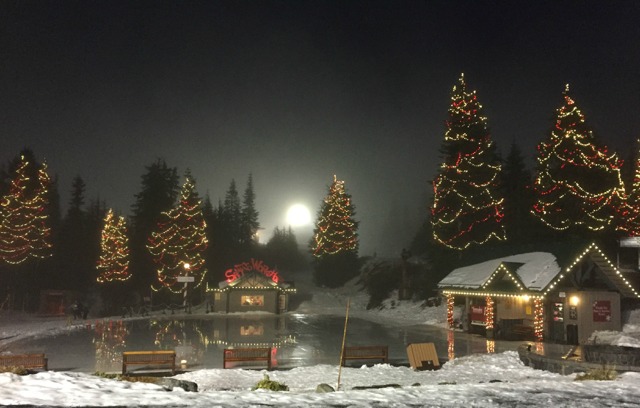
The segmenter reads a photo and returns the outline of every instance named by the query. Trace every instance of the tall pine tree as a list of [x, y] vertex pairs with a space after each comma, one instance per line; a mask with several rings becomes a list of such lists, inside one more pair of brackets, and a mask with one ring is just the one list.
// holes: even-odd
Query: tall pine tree
[[0, 204], [0, 213], [2, 217], [0, 224], [0, 260], [10, 264], [20, 264], [30, 259], [44, 259], [50, 257], [52, 253], [52, 246], [50, 240], [51, 231], [49, 225], [48, 214], [48, 190], [50, 182], [46, 164], [42, 164], [36, 171], [37, 177], [33, 185], [28, 173], [33, 173], [35, 164], [28, 161], [23, 155], [20, 165], [17, 169], [9, 192], [5, 195]]
[[163, 212], [157, 227], [149, 239], [147, 247], [154, 259], [157, 269], [157, 277], [161, 285], [176, 293], [183, 291], [183, 285], [177, 282], [178, 276], [192, 276], [195, 280], [195, 287], [199, 287], [203, 280], [206, 273], [204, 255], [208, 242], [206, 235], [206, 224], [202, 212], [201, 201], [195, 188], [195, 182], [188, 171], [187, 173], [177, 206], [167, 212]]
[[334, 175], [334, 179], [325, 198], [322, 203], [318, 215], [311, 244], [311, 251], [315, 258], [314, 279], [317, 284], [330, 287], [339, 287], [358, 273], [358, 249], [359, 245], [358, 232], [358, 222], [354, 220], [355, 212], [355, 207], [352, 202], [351, 197], [346, 191], [345, 184]]
[[133, 212], [132, 219], [132, 232], [130, 244], [131, 248], [131, 262], [132, 280], [136, 289], [143, 294], [149, 294], [150, 286], [157, 281], [156, 268], [146, 248], [147, 240], [155, 228], [162, 213], [168, 211], [173, 207], [180, 190], [178, 173], [176, 167], [169, 167], [164, 160], [158, 159], [157, 161], [146, 167], [146, 172], [142, 177], [142, 189], [136, 196], [136, 201], [132, 207]]
[[85, 194], [86, 186], [81, 176], [76, 176], [72, 182], [71, 195], [67, 212], [62, 222], [58, 239], [59, 244], [56, 250], [57, 263], [60, 270], [59, 283], [55, 286], [64, 289], [69, 289], [85, 291], [92, 282], [94, 277], [91, 273], [95, 264], [95, 260], [92, 256], [95, 237], [88, 227], [88, 216], [85, 208]]
[[246, 188], [243, 196], [243, 200], [241, 212], [241, 242], [246, 247], [252, 247], [256, 242], [257, 234], [260, 228], [260, 225], [258, 219], [259, 214], [255, 207], [255, 195], [253, 183], [253, 177], [251, 172], [248, 177]]
[[279, 270], [287, 272], [294, 272], [300, 269], [304, 266], [304, 258], [300, 251], [296, 237], [290, 225], [288, 229], [284, 228], [275, 227], [272, 236], [266, 244], [265, 248], [266, 252], [265, 256], [267, 263], [274, 266]]
[[242, 212], [240, 200], [235, 180], [232, 180], [226, 193], [224, 203], [225, 220], [227, 229], [228, 239], [233, 246], [237, 248], [242, 242]]
[[475, 91], [468, 91], [462, 74], [458, 84], [453, 87], [445, 135], [441, 150], [444, 160], [433, 183], [434, 198], [431, 208], [431, 220], [434, 240], [445, 247], [461, 251], [472, 245], [481, 245], [491, 240], [505, 240], [505, 231], [502, 223], [503, 215], [503, 199], [500, 194], [499, 187], [501, 166], [493, 145], [482, 108]]
[[504, 208], [504, 224], [510, 247], [522, 245], [535, 239], [533, 218], [529, 210], [533, 204], [532, 181], [531, 173], [526, 168], [523, 156], [520, 149], [516, 143], [512, 143], [511, 149], [504, 161], [502, 169], [502, 190], [501, 195], [505, 197]]
[[96, 268], [98, 272], [97, 282], [102, 283], [115, 282], [119, 281], [122, 282], [128, 280], [131, 276], [129, 269], [129, 248], [126, 224], [124, 217], [114, 214], [113, 210], [109, 209], [105, 218], [101, 236], [101, 250], [100, 257], [97, 263]]
[[589, 232], [613, 229], [615, 214], [619, 209], [624, 197], [624, 187], [621, 177], [622, 162], [615, 153], [610, 153], [606, 146], [601, 145], [585, 122], [585, 117], [571, 97], [568, 84], [563, 94], [564, 103], [557, 111], [555, 123], [548, 135], [537, 147], [537, 173], [534, 182], [535, 202], [532, 213], [548, 227], [558, 231], [567, 231], [579, 234]]

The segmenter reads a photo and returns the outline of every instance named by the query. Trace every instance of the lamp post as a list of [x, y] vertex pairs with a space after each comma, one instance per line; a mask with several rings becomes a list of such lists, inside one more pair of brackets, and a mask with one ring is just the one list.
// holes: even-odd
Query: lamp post
[[186, 261], [183, 265], [185, 271], [184, 280], [183, 302], [183, 306], [184, 306], [186, 312], [190, 313], [190, 309], [189, 311], [187, 311], [188, 303], [188, 283], [192, 277], [188, 275], [190, 270], [191, 265], [187, 262]]

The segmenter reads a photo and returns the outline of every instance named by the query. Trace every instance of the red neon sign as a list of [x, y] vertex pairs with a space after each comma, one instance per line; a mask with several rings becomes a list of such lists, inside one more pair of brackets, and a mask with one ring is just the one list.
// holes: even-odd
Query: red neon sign
[[268, 266], [264, 264], [262, 260], [256, 260], [252, 258], [249, 262], [245, 262], [235, 265], [234, 267], [225, 271], [226, 282], [230, 283], [240, 278], [247, 272], [254, 270], [260, 273], [269, 278], [274, 282], [278, 284], [279, 278], [277, 270], [269, 268]]

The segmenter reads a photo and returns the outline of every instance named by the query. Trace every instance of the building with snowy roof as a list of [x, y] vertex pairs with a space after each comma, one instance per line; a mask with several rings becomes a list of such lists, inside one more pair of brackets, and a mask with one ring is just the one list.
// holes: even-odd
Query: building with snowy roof
[[229, 313], [238, 312], [259, 312], [282, 313], [288, 309], [289, 295], [295, 293], [296, 289], [292, 282], [282, 281], [277, 270], [271, 268], [261, 261], [253, 258], [249, 261], [237, 264], [225, 272], [226, 280], [219, 283], [219, 287], [206, 290], [213, 295], [210, 299], [212, 311]]
[[[621, 330], [621, 300], [627, 298], [640, 298], [639, 294], [626, 276], [616, 268], [595, 244], [591, 244], [575, 258], [571, 264], [561, 267], [553, 254], [546, 252], [533, 252], [505, 257], [455, 269], [439, 282], [438, 286], [441, 294], [447, 298], [448, 321], [451, 328], [460, 327], [470, 332], [486, 335], [491, 338], [544, 340], [575, 344], [585, 343], [594, 331], [605, 330]], [[464, 308], [460, 321], [454, 322], [453, 309], [457, 299], [460, 304], [464, 299]]]

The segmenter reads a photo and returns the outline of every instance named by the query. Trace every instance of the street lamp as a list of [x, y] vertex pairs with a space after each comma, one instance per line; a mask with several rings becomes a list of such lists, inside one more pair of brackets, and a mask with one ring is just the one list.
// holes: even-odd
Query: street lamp
[[190, 313], [190, 311], [191, 310], [187, 311], [188, 301], [188, 284], [190, 276], [189, 275], [191, 265], [187, 262], [186, 261], [183, 265], [184, 271], [185, 269], [184, 280], [184, 288], [183, 301], [183, 305], [185, 309], [186, 312]]

